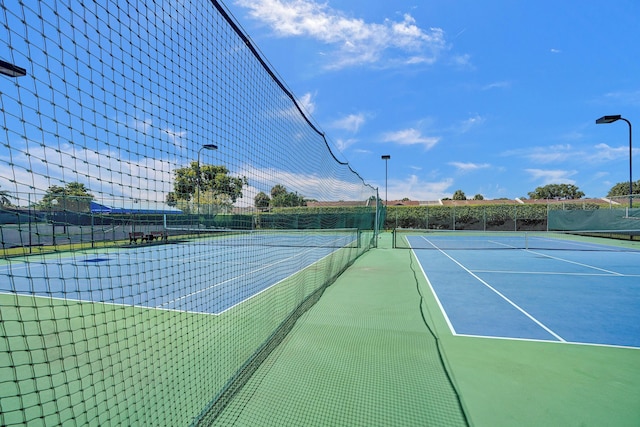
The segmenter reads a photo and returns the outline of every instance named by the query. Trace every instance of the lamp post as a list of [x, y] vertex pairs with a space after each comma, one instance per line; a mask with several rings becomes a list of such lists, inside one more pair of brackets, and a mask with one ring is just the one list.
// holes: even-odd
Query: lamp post
[[380, 159], [385, 160], [385, 207], [388, 203], [388, 160], [392, 157], [389, 155], [382, 155]]
[[203, 149], [210, 150], [217, 150], [217, 145], [213, 144], [205, 144], [198, 150], [197, 167], [197, 192], [198, 190], [197, 199], [197, 212], [199, 216], [200, 210], [200, 190], [201, 184], [200, 161], [200, 154]]
[[595, 124], [607, 124], [612, 123], [616, 121], [621, 120], [625, 121], [628, 125], [629, 129], [629, 208], [632, 208], [633, 196], [632, 166], [632, 126], [630, 121], [624, 118], [619, 115], [607, 115], [597, 119]]
[[0, 73], [10, 77], [19, 77], [26, 76], [26, 70], [23, 68], [17, 66], [8, 62], [0, 60]]

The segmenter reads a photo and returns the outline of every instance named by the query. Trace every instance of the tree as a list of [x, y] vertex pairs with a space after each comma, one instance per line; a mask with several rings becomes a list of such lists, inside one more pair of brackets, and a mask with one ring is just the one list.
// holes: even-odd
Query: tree
[[[271, 198], [268, 203], [270, 207], [287, 207], [306, 206], [306, 202], [303, 196], [300, 195], [296, 192], [289, 192], [282, 184], [276, 184], [271, 190]], [[268, 199], [267, 194], [261, 193], [265, 195], [263, 196], [258, 195], [254, 201], [256, 203], [256, 207], [259, 207], [256, 199], [260, 196], [262, 200], [261, 203]]]
[[272, 207], [286, 207], [307, 206], [303, 196], [298, 195], [297, 192], [287, 192], [283, 194], [279, 194], [271, 199], [270, 203]]
[[[607, 197], [616, 197], [629, 196], [629, 181], [615, 184], [608, 192]], [[633, 194], [640, 194], [640, 180], [636, 180], [638, 181], [632, 182], [632, 186]]]
[[271, 197], [273, 198], [286, 195], [287, 193], [287, 188], [280, 184], [278, 184], [271, 188]]
[[476, 194], [473, 198], [473, 200], [484, 200], [484, 198], [482, 194]]
[[173, 207], [177, 206], [179, 200], [174, 192], [169, 192], [166, 197], [166, 204], [171, 207]]
[[90, 207], [90, 201], [95, 198], [82, 183], [74, 182], [70, 182], [63, 187], [56, 185], [50, 186], [43, 197], [40, 202], [36, 203], [37, 209], [50, 210], [60, 210], [80, 212], [88, 212]]
[[536, 188], [533, 192], [529, 192], [528, 194], [531, 199], [579, 199], [585, 196], [584, 192], [580, 191], [578, 187], [572, 184], [548, 184], [548, 185]]
[[268, 210], [270, 203], [271, 199], [270, 198], [267, 194], [263, 192], [259, 192], [254, 198], [254, 201], [255, 207], [262, 211], [264, 211]]
[[453, 200], [467, 200], [465, 193], [461, 190], [456, 190], [454, 194], [453, 195]]
[[175, 176], [174, 181], [174, 191], [167, 194], [166, 202], [179, 204], [178, 201], [193, 201], [200, 192], [200, 202], [225, 207], [230, 207], [238, 199], [242, 197], [242, 188], [249, 183], [245, 176], [238, 177], [229, 176], [229, 171], [225, 166], [217, 165], [199, 165], [197, 161], [193, 161], [189, 167], [180, 168], [174, 171]]
[[11, 203], [10, 198], [13, 198], [13, 196], [10, 196], [9, 192], [5, 190], [0, 190], [0, 207], [7, 207], [11, 206]]

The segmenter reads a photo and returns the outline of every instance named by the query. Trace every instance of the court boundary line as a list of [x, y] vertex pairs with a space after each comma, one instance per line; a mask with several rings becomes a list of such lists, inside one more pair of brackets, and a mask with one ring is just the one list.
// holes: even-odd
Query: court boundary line
[[[446, 312], [443, 308], [440, 301], [423, 269], [416, 255], [417, 262], [438, 305], [453, 336], [468, 338], [489, 339], [529, 342], [591, 346], [607, 348], [616, 348], [640, 351], [640, 347], [618, 345], [612, 344], [587, 343], [583, 342], [549, 340], [526, 338], [508, 337], [485, 335], [477, 335], [457, 333], [451, 324]], [[128, 308], [174, 312], [201, 315], [218, 316], [248, 300], [244, 300], [240, 302], [220, 313], [214, 313], [199, 311], [162, 308], [133, 304], [126, 304], [111, 302], [64, 298], [59, 297], [20, 293], [14, 292], [0, 291], [0, 295], [23, 297], [28, 297], [61, 301], [68, 301], [83, 304], [98, 304]], [[250, 299], [289, 278], [293, 275], [284, 278], [249, 298]]]
[[[330, 256], [339, 250], [348, 249], [346, 248], [335, 248], [337, 249], [316, 260], [301, 270], [297, 270], [256, 293], [230, 306], [219, 312], [210, 312], [204, 311], [186, 310], [174, 308], [162, 307], [165, 303], [156, 306], [125, 303], [106, 301], [101, 301], [71, 298], [55, 296], [50, 296], [33, 293], [6, 291], [0, 290], [0, 295], [16, 296], [21, 297], [29, 297], [43, 299], [62, 301], [68, 301], [83, 304], [97, 304], [121, 307], [126, 308], [132, 308], [194, 314], [218, 316], [248, 301], [299, 273]], [[236, 279], [243, 276], [237, 276], [207, 288], [209, 289]], [[297, 257], [302, 254], [299, 253], [291, 257], [278, 261], [280, 262]], [[311, 248], [307, 251], [311, 251], [315, 248]], [[187, 296], [183, 296], [175, 300], [186, 297]]]
[[553, 336], [561, 342], [567, 342], [563, 338], [545, 325], [518, 305], [478, 276], [458, 261], [441, 249], [436, 246], [425, 237], [421, 237], [430, 244], [437, 250], [444, 255], [477, 280], [523, 314], [540, 327]]
[[0, 291], [0, 295], [6, 295], [16, 297], [28, 297], [42, 299], [61, 301], [66, 301], [83, 304], [96, 304], [121, 307], [124, 308], [131, 308], [151, 310], [168, 311], [195, 314], [201, 314], [218, 316], [218, 313], [214, 313], [182, 310], [165, 308], [161, 308], [150, 306], [135, 304], [130, 304], [106, 301], [99, 301], [52, 296], [47, 296], [34, 293], [29, 293], [5, 291]]
[[229, 310], [250, 300], [266, 291], [292, 277], [303, 272], [317, 263], [322, 261], [326, 258], [332, 255], [336, 252], [340, 250], [350, 249], [344, 246], [343, 248], [337, 248], [324, 256], [316, 260], [310, 264], [301, 269], [295, 271], [291, 274], [281, 279], [247, 298], [242, 300], [220, 312], [219, 315], [224, 313]]
[[470, 338], [489, 339], [513, 341], [543, 343], [547, 343], [559, 345], [576, 345], [609, 348], [616, 348], [634, 350], [640, 351], [640, 347], [611, 344], [592, 343], [573, 341], [563, 341], [528, 338], [508, 337], [485, 335], [459, 334], [455, 334], [455, 336]]
[[[261, 265], [261, 267], [242, 274], [212, 285], [179, 297], [156, 306], [154, 307], [161, 308], [169, 304], [172, 304], [185, 299], [193, 297], [195, 295], [208, 291], [225, 284], [236, 280], [250, 274], [254, 274], [266, 269], [271, 268], [276, 265], [296, 258], [314, 250], [316, 248], [311, 248], [305, 251], [299, 252], [291, 256], [266, 265]], [[250, 299], [254, 296], [259, 294], [285, 279], [293, 275], [292, 273], [276, 283], [272, 284], [247, 298], [233, 305], [218, 313], [217, 314], [223, 313], [241, 303]], [[312, 265], [337, 251], [331, 251], [330, 253], [309, 264]], [[335, 250], [343, 249], [342, 247]]]
[[[186, 295], [182, 295], [169, 301], [156, 305], [147, 305], [119, 302], [82, 299], [40, 294], [33, 292], [6, 290], [0, 290], [0, 295], [4, 295], [24, 297], [29, 297], [86, 304], [101, 304], [120, 307], [126, 307], [143, 309], [218, 316], [268, 290], [302, 271], [310, 267], [341, 250], [354, 249], [348, 246], [331, 248], [330, 252], [314, 260], [303, 268], [297, 270], [244, 299], [217, 312], [201, 311], [180, 309], [166, 306], [167, 305], [206, 291], [235, 280], [246, 275], [252, 274], [286, 261], [294, 259], [324, 247], [310, 247], [301, 252], [297, 252], [291, 256], [266, 265], [260, 263], [260, 268], [252, 270], [241, 275], [236, 276]], [[8, 272], [15, 268], [28, 270], [33, 262], [29, 260], [20, 260], [16, 262], [21, 265], [16, 265], [12, 259], [7, 264], [0, 267]], [[189, 254], [187, 259], [199, 262], [208, 254]], [[109, 259], [117, 261], [118, 253], [130, 254], [130, 251], [120, 251], [121, 248], [111, 248], [116, 253], [115, 258]], [[135, 255], [129, 258], [138, 261], [158, 260], [161, 258], [139, 258]], [[40, 267], [45, 266], [49, 263], [47, 258], [34, 263]], [[58, 258], [54, 265], [63, 265]], [[101, 255], [115, 255], [111, 253], [104, 253]], [[69, 260], [77, 260], [72, 255]], [[140, 249], [148, 248], [141, 245]], [[185, 262], [183, 257], [179, 262]]]
[[450, 319], [431, 283], [421, 263], [419, 258], [413, 249], [411, 249], [412, 254], [420, 268], [421, 271], [427, 283], [436, 302], [439, 307], [442, 314], [450, 330], [453, 335], [458, 335]]

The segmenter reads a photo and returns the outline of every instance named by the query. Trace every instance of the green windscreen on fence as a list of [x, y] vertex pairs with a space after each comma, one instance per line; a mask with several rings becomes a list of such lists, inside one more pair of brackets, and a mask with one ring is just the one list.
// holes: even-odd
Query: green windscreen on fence
[[555, 210], [549, 211], [548, 218], [548, 224], [549, 230], [566, 231], [602, 230], [615, 231], [637, 230], [640, 233], [640, 209], [617, 208], [617, 209], [577, 210]]
[[190, 0], [175, 2], [132, 0], [27, 2], [19, 0], [0, 3], [3, 35], [0, 39], [0, 93], [2, 141], [0, 151], [0, 425], [187, 425], [212, 420], [304, 312], [336, 277], [375, 242], [376, 229], [384, 219], [376, 189], [368, 185], [344, 162], [337, 159], [326, 139], [218, 1]]

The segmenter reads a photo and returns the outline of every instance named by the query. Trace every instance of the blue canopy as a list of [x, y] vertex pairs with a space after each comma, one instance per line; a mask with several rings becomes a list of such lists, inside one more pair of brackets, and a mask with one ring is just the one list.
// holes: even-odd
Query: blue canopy
[[91, 200], [90, 205], [91, 213], [102, 214], [182, 214], [181, 210], [167, 205], [160, 202], [147, 202], [125, 201], [119, 201], [116, 203], [98, 203]]

